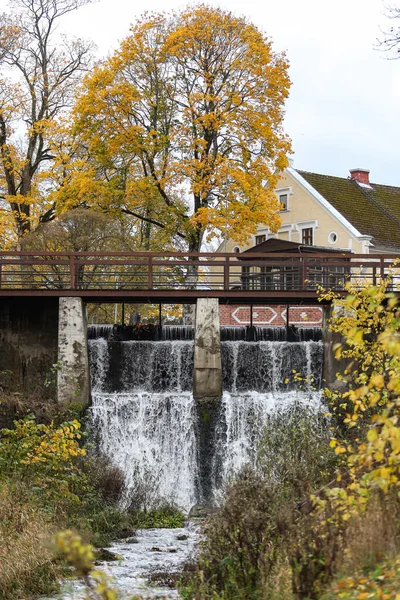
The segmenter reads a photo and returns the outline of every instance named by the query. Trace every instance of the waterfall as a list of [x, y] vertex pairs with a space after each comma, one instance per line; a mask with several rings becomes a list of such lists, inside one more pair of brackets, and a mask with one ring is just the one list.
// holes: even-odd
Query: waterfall
[[176, 325], [163, 325], [161, 331], [161, 336], [162, 340], [194, 340], [194, 326]]
[[125, 473], [129, 496], [145, 484], [160, 498], [176, 504], [186, 510], [195, 504], [216, 502], [223, 486], [242, 465], [255, 460], [257, 444], [263, 431], [263, 426], [270, 415], [285, 415], [295, 407], [318, 412], [322, 408], [320, 394], [322, 363], [322, 343], [313, 341], [301, 342], [271, 341], [246, 342], [242, 339], [222, 342], [223, 394], [221, 402], [210, 408], [196, 405], [191, 392], [193, 371], [194, 343], [190, 339], [193, 329], [170, 325], [168, 335], [175, 339], [156, 341], [115, 341], [101, 337], [89, 339], [92, 387], [91, 425], [95, 441], [100, 451], [108, 455]]
[[92, 383], [91, 427], [95, 431], [99, 450], [109, 456], [125, 473], [128, 493], [134, 493], [138, 487], [156, 488], [158, 497], [187, 509], [196, 503], [198, 471], [196, 427], [196, 407], [191, 392], [194, 348], [192, 342], [108, 342], [104, 339], [89, 340]]
[[110, 324], [90, 324], [87, 328], [88, 339], [105, 338], [107, 339], [111, 337], [113, 333], [114, 325]]

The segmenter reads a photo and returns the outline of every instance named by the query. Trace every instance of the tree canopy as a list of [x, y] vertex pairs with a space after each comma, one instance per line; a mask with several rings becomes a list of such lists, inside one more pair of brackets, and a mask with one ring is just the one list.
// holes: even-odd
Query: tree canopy
[[71, 39], [55, 34], [57, 24], [63, 16], [91, 0], [14, 0], [14, 12], [0, 14], [0, 64], [2, 71], [0, 78], [0, 198], [1, 220], [0, 234], [2, 246], [20, 239], [40, 222], [44, 222], [54, 217], [54, 205], [48, 194], [52, 184], [46, 167], [53, 164], [55, 157], [51, 146], [58, 140], [58, 122], [72, 104], [76, 87], [90, 63], [91, 44], [78, 39]]
[[284, 104], [290, 87], [286, 55], [273, 52], [271, 41], [250, 22], [220, 8], [199, 5], [171, 13], [145, 14], [135, 25], [116, 53], [97, 67], [86, 79], [75, 109], [74, 143], [79, 147], [64, 170], [57, 204], [61, 210], [85, 203], [110, 211], [121, 211], [184, 241], [190, 251], [199, 251], [205, 233], [227, 231], [237, 239], [243, 239], [253, 232], [259, 222], [267, 223], [274, 231], [280, 226], [279, 205], [274, 191], [280, 172], [286, 167], [290, 141], [283, 131]]

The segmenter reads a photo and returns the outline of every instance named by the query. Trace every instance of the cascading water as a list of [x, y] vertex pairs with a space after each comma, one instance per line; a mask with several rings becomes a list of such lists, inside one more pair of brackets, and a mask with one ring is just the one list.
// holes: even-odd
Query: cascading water
[[198, 470], [196, 430], [196, 407], [191, 393], [193, 364], [193, 342], [108, 342], [104, 339], [89, 340], [92, 381], [92, 427], [96, 433], [98, 448], [113, 460], [125, 472], [128, 492], [135, 492], [138, 487], [146, 488], [146, 493], [157, 492], [157, 496], [187, 509], [196, 503]]
[[222, 342], [223, 393], [219, 421], [216, 431], [216, 448], [213, 461], [213, 485], [215, 497], [225, 482], [247, 462], [253, 462], [256, 457], [257, 446], [268, 418], [272, 415], [286, 418], [290, 411], [300, 408], [315, 412], [322, 410], [320, 389], [322, 368], [322, 344], [318, 342], [240, 342]]
[[[216, 501], [223, 485], [244, 463], [254, 460], [258, 441], [263, 429], [263, 425], [271, 414], [284, 414], [297, 406], [316, 411], [322, 409], [319, 390], [322, 367], [322, 346], [321, 342], [222, 341], [223, 391], [222, 401], [211, 409], [197, 406], [191, 392], [192, 384], [194, 345], [191, 340], [159, 341], [108, 341], [104, 338], [89, 339], [92, 383], [92, 427], [99, 449], [113, 459], [125, 472], [128, 488], [132, 494], [142, 486], [146, 486], [161, 498], [188, 510], [195, 504]], [[187, 329], [171, 332], [171, 336], [185, 337], [191, 335]], [[300, 379], [303, 390], [297, 392]]]

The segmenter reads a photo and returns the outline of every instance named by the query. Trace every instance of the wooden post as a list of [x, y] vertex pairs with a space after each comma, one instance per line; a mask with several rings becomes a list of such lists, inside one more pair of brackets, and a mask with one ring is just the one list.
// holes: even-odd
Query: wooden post
[[306, 282], [308, 274], [307, 271], [308, 265], [305, 257], [303, 256], [301, 259], [301, 289], [304, 290], [306, 289]]
[[76, 285], [76, 279], [75, 266], [74, 255], [70, 256], [70, 289], [75, 289]]
[[225, 256], [224, 271], [224, 291], [229, 291], [229, 269], [230, 265], [229, 260], [229, 256], [227, 256], [226, 258]]
[[151, 290], [152, 290], [153, 286], [153, 270], [152, 272], [153, 263], [152, 256], [148, 256], [148, 289]]
[[287, 305], [286, 308], [286, 327], [287, 341], [289, 341], [289, 329], [290, 325], [289, 314], [289, 305]]
[[384, 258], [381, 257], [380, 260], [380, 275], [382, 280], [386, 279], [385, 278], [385, 267]]

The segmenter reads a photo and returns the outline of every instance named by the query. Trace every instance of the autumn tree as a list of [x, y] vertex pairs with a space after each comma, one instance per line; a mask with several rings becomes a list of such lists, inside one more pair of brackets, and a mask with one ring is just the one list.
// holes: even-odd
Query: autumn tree
[[63, 16], [85, 4], [91, 0], [14, 0], [15, 12], [0, 15], [0, 62], [2, 69], [0, 81], [0, 202], [3, 229], [7, 229], [7, 238], [12, 235], [13, 226], [19, 240], [39, 222], [44, 222], [54, 217], [54, 206], [47, 196], [48, 188], [44, 167], [51, 164], [55, 158], [51, 148], [52, 141], [56, 134], [58, 119], [71, 104], [76, 86], [90, 62], [91, 44], [78, 39], [71, 40], [66, 37], [55, 34], [57, 25]]
[[286, 166], [290, 143], [283, 131], [284, 104], [289, 90], [288, 64], [285, 55], [273, 51], [271, 41], [246, 19], [219, 8], [197, 5], [178, 12], [145, 15], [135, 24], [117, 52], [97, 68], [86, 80], [75, 110], [75, 129], [89, 157], [83, 170], [82, 156], [76, 169], [71, 164], [57, 201], [61, 207], [85, 198], [104, 209], [117, 209], [147, 223], [153, 228], [166, 230], [184, 242], [189, 251], [199, 251], [205, 235], [227, 229], [235, 239], [245, 239], [261, 221], [276, 230], [280, 225], [279, 206], [274, 191], [280, 173]]

